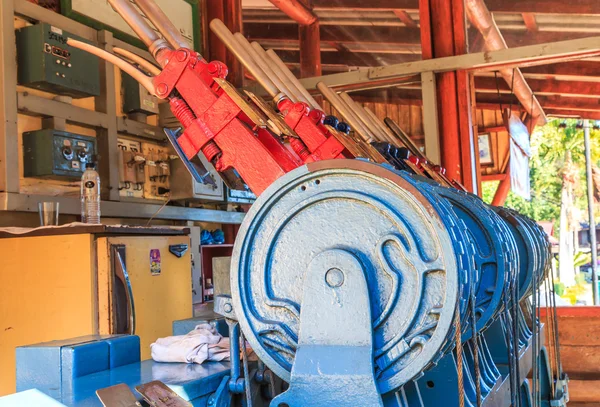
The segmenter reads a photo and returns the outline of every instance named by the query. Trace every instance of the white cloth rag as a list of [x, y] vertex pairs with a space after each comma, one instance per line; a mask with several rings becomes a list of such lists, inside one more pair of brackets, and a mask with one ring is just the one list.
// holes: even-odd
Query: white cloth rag
[[185, 335], [175, 336], [171, 336], [164, 338], [159, 338], [156, 342], [151, 344], [151, 355], [153, 360], [159, 362], [179, 362], [200, 364], [207, 360], [212, 361], [230, 361], [229, 339], [220, 335], [214, 327], [208, 324], [197, 325], [194, 330]]

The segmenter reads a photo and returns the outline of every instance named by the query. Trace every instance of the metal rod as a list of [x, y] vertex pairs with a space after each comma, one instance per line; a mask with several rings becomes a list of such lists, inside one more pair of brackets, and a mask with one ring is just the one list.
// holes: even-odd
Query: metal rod
[[285, 64], [279, 57], [274, 50], [271, 49], [266, 51], [271, 59], [280, 69], [288, 78], [295, 87], [304, 97], [304, 98], [313, 109], [321, 110], [320, 106], [312, 96], [288, 68]]
[[163, 36], [170, 45], [175, 49], [182, 48], [190, 48], [189, 42], [183, 37], [179, 31], [173, 24], [158, 5], [152, 0], [133, 0], [141, 10]]
[[[344, 105], [352, 115], [356, 118], [363, 129], [363, 131], [368, 137], [368, 142], [377, 141], [386, 141], [385, 138], [382, 139], [379, 134], [372, 130], [370, 124], [360, 117], [362, 116], [357, 112], [353, 106], [348, 103], [334, 91], [334, 94], [339, 97], [340, 103]], [[354, 101], [350, 99], [351, 103]]]
[[587, 189], [589, 224], [590, 242], [592, 261], [592, 282], [593, 304], [598, 306], [599, 302], [598, 282], [597, 267], [597, 253], [596, 230], [596, 224], [594, 216], [593, 178], [591, 153], [590, 142], [590, 125], [589, 120], [585, 119], [584, 122], [584, 135], [585, 151], [586, 167]]
[[350, 109], [336, 93], [325, 85], [323, 82], [318, 82], [317, 88], [329, 102], [343, 117], [358, 135], [366, 142], [371, 142], [373, 136], [368, 132], [360, 119], [354, 115]]
[[263, 63], [263, 67], [269, 70], [272, 79], [277, 79], [285, 89], [280, 89], [294, 102], [302, 101], [307, 103], [304, 99], [301, 93], [300, 94], [294, 86], [276, 64], [269, 64], [270, 59], [266, 52], [259, 43], [255, 41], [250, 44], [256, 58]]
[[374, 124], [374, 125], [378, 127], [383, 134], [384, 134], [391, 144], [398, 146], [399, 144], [403, 144], [399, 138], [392, 132], [387, 127], [383, 122], [373, 111], [366, 107], [363, 107], [364, 110]]
[[429, 161], [412, 140], [394, 121], [389, 118], [385, 118], [384, 122], [397, 137], [401, 140], [405, 147], [409, 149], [412, 154], [422, 160]]
[[375, 140], [385, 142], [390, 142], [371, 120], [370, 118], [361, 106], [356, 103], [347, 93], [343, 92], [339, 94], [341, 99], [349, 108], [353, 113], [363, 124], [374, 137]]
[[163, 66], [167, 63], [166, 56], [162, 56], [162, 51], [171, 49], [166, 41], [162, 38], [157, 33], [133, 6], [128, 0], [108, 0], [113, 8], [125, 21], [148, 48], [150, 52], [160, 65]]
[[210, 28], [225, 45], [254, 77], [272, 98], [276, 99], [280, 93], [279, 90], [259, 66], [257, 66], [249, 53], [241, 47], [231, 32], [220, 19], [213, 19], [210, 24]]
[[272, 70], [269, 64], [265, 62], [264, 58], [261, 57], [245, 37], [240, 33], [235, 33], [234, 37], [238, 44], [241, 46], [243, 50], [247, 52], [253, 60], [256, 66], [263, 71], [263, 72], [273, 83], [279, 91], [278, 94], [282, 93], [296, 103], [297, 99], [291, 91]]

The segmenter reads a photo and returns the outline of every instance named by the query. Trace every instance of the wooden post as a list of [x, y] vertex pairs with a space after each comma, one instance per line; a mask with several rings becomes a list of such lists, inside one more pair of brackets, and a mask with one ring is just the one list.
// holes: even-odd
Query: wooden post
[[299, 32], [300, 56], [300, 78], [320, 76], [322, 75], [320, 37], [320, 29], [319, 22], [317, 21], [309, 25], [299, 25]]
[[[477, 190], [477, 182], [475, 156], [477, 146], [474, 135], [477, 134], [473, 126], [473, 79], [470, 73], [463, 71], [441, 73], [436, 75], [436, 81], [441, 160], [441, 165], [446, 168], [448, 176], [461, 182], [468, 190], [473, 192]], [[419, 0], [420, 12], [421, 39], [423, 59], [427, 59], [460, 55], [468, 53], [465, 9], [463, 0]]]
[[[208, 61], [217, 60], [226, 63], [227, 50], [223, 42], [208, 28], [207, 33], [208, 40], [207, 43], [208, 48], [205, 52], [205, 56]], [[207, 27], [213, 19], [217, 18], [225, 22], [225, 17], [224, 4], [223, 0], [207, 0], [204, 2], [205, 10], [204, 16], [206, 17], [206, 21], [204, 21], [204, 26]]]
[[[223, 0], [224, 16], [224, 24], [234, 33], [238, 32], [243, 33], [242, 14], [242, 0]], [[231, 52], [227, 52], [226, 61], [225, 61], [229, 69], [228, 81], [238, 88], [243, 86], [244, 80], [244, 73], [242, 64], [239, 62]]]
[[505, 173], [505, 177], [499, 184], [491, 204], [494, 206], [503, 206], [507, 198], [510, 191], [511, 184], [510, 177], [510, 167], [508, 165]]

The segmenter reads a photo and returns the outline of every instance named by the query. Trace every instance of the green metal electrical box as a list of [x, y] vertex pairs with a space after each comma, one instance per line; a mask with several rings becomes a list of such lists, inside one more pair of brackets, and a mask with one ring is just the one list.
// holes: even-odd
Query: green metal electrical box
[[122, 84], [121, 89], [122, 93], [123, 109], [124, 113], [142, 113], [146, 115], [154, 115], [159, 113], [158, 98], [150, 94], [146, 88], [145, 88], [131, 76], [124, 72], [122, 72]]
[[85, 169], [85, 163], [90, 161], [96, 150], [96, 139], [91, 137], [57, 130], [46, 129], [23, 133], [23, 151], [24, 177], [39, 177], [56, 179], [73, 178], [77, 179], [81, 177], [82, 173]]
[[18, 81], [20, 85], [75, 98], [79, 98], [100, 95], [99, 59], [95, 56], [66, 44], [67, 39], [71, 38], [86, 42], [84, 39], [63, 31], [46, 23], [42, 23], [22, 28], [16, 31], [18, 71]]

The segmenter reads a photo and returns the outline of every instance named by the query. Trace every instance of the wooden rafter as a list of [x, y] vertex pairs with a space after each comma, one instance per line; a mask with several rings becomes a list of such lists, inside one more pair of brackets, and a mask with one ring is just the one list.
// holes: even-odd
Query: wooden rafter
[[538, 32], [539, 30], [535, 15], [532, 13], [522, 13], [522, 16], [526, 27], [529, 32]]
[[[551, 79], [536, 79], [528, 78], [527, 81], [533, 92], [537, 95], [567, 95], [585, 97], [595, 96], [600, 97], [600, 82], [574, 81], [566, 81]], [[477, 90], [494, 94], [499, 86], [501, 93], [510, 93], [510, 86], [499, 78], [497, 82], [494, 77], [476, 77], [475, 84]]]
[[[368, 43], [404, 45], [419, 44], [420, 38], [419, 30], [414, 28], [400, 27], [390, 27], [338, 26], [322, 26], [320, 30], [321, 32], [320, 40], [324, 42], [351, 43]], [[291, 41], [298, 41], [298, 26], [291, 24], [270, 24], [266, 30], [264, 24], [251, 23], [244, 25], [244, 31], [246, 36], [252, 40]]]
[[417, 22], [410, 16], [406, 10], [396, 9], [392, 10], [396, 16], [408, 27], [413, 28], [418, 28], [419, 26]]
[[[546, 13], [553, 14], [600, 14], [600, 2], [596, 0], [574, 0], [570, 1], [558, 0], [486, 0], [486, 4], [491, 12], [512, 12], [523, 13], [534, 12], [540, 14]], [[338, 0], [334, 1], [328, 0], [313, 0], [314, 9], [333, 9], [348, 8], [360, 10], [393, 10], [397, 9], [410, 10], [419, 10], [419, 0]]]

